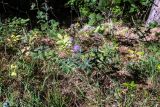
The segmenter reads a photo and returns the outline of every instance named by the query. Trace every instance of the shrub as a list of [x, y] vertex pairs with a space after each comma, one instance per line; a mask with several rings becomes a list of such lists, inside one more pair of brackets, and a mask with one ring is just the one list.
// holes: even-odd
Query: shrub
[[128, 68], [131, 73], [132, 75], [133, 73], [133, 76], [139, 80], [146, 80], [148, 78], [152, 77], [152, 78], [156, 76], [159, 72], [158, 68], [159, 62], [159, 61], [156, 57], [150, 56], [149, 55], [147, 59], [142, 59], [141, 61], [137, 62], [132, 62], [128, 64]]
[[[97, 21], [100, 21], [102, 16], [111, 17], [122, 17], [123, 15], [123, 20], [133, 21], [133, 17], [135, 20], [139, 19], [143, 19], [144, 22], [147, 15], [146, 13], [147, 9], [151, 7], [151, 1], [149, 0], [141, 0], [137, 1], [133, 0], [113, 0], [109, 1], [103, 0], [69, 0], [68, 3], [70, 5], [76, 9], [76, 7], [77, 7], [80, 13], [81, 17], [85, 17], [90, 16], [88, 20], [92, 22], [92, 23], [89, 24], [97, 24]], [[97, 16], [93, 15], [95, 14], [99, 16]], [[101, 14], [96, 14], [99, 13]]]

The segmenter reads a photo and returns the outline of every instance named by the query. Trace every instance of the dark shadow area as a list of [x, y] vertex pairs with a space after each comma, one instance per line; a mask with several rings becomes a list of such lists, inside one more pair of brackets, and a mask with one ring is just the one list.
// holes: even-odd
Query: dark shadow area
[[[0, 0], [0, 17], [3, 22], [6, 19], [16, 17], [25, 18], [29, 18], [30, 20], [30, 26], [31, 28], [36, 26], [37, 22], [37, 17], [36, 19], [38, 9], [40, 9], [42, 11], [46, 12], [45, 9], [43, 9], [45, 3], [46, 3], [48, 7], [48, 11], [47, 11], [49, 18], [49, 19], [53, 19], [59, 22], [60, 24], [60, 26], [70, 26], [70, 24], [72, 24], [75, 17], [76, 19], [77, 15], [75, 11], [70, 8], [72, 7], [66, 6], [66, 4], [68, 0], [38, 0], [38, 4], [36, 1], [37, 0]], [[31, 6], [34, 2], [38, 8], [34, 10], [31, 10]]]

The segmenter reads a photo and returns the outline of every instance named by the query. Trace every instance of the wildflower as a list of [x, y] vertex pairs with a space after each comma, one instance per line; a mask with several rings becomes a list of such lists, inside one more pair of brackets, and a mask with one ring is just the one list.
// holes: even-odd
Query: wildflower
[[78, 45], [74, 45], [73, 48], [73, 52], [80, 52], [81, 51], [81, 47]]
[[11, 68], [12, 70], [17, 68], [17, 65], [13, 64], [11, 64]]
[[11, 70], [11, 76], [13, 76], [13, 77], [17, 76], [16, 69], [17, 69], [17, 65], [13, 64], [12, 63], [10, 68]]
[[11, 74], [12, 77], [16, 77], [17, 75], [16, 71], [12, 71]]

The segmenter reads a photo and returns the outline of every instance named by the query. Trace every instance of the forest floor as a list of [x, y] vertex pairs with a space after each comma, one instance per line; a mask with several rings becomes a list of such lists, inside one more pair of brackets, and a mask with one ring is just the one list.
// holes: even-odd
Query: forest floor
[[9, 104], [10, 106], [27, 107], [159, 107], [160, 105], [160, 27], [150, 28], [141, 27], [137, 28], [130, 28], [122, 23], [113, 23], [105, 22], [96, 26], [83, 25], [81, 28], [78, 23], [74, 24], [69, 28], [57, 31], [55, 27], [51, 28], [50, 27], [45, 30], [34, 29], [30, 31], [20, 30], [16, 33], [11, 33], [11, 36], [5, 36], [0, 42], [0, 106]]

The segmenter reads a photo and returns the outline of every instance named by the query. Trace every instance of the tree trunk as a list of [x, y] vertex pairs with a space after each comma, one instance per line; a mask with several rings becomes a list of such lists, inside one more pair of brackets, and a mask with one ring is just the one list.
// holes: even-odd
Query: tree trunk
[[160, 25], [160, 0], [154, 0], [154, 2], [151, 9], [148, 19], [146, 23], [147, 26], [149, 23], [156, 22]]

